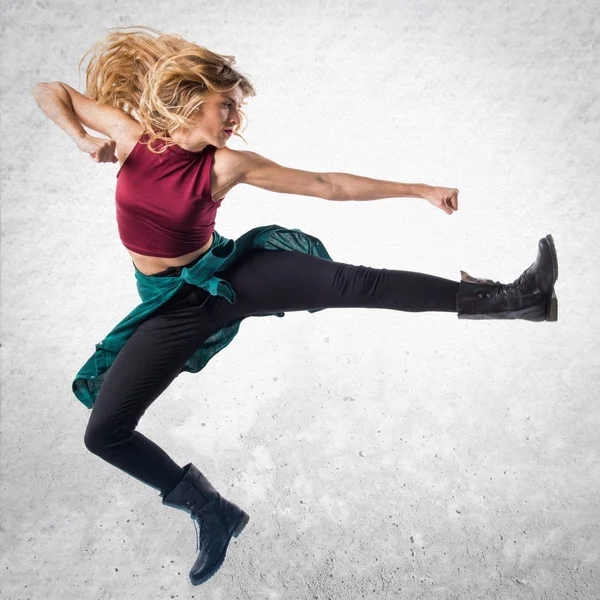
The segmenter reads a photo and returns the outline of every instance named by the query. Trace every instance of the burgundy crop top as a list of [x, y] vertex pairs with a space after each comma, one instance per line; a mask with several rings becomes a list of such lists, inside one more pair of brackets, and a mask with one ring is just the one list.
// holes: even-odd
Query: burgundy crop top
[[[210, 173], [216, 147], [208, 144], [203, 151], [192, 152], [175, 145], [170, 147], [162, 154], [153, 154], [144, 142], [149, 139], [145, 133], [139, 140], [118, 171], [115, 199], [118, 230], [122, 242], [127, 249], [140, 254], [157, 257], [175, 257], [184, 255], [199, 249], [209, 240], [214, 229], [216, 213], [223, 199], [212, 201]], [[159, 150], [164, 142], [156, 140], [154, 148]]]

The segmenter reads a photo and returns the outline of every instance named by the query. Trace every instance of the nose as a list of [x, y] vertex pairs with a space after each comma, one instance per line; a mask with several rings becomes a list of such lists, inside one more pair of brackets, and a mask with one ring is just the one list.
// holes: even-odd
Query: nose
[[239, 121], [239, 112], [235, 107], [231, 107], [231, 111], [235, 116], [236, 117], [232, 119], [230, 116], [230, 122], [232, 127], [238, 125]]

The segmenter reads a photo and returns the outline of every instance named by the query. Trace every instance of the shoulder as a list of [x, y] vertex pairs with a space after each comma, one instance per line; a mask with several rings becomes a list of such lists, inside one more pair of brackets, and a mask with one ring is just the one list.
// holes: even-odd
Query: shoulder
[[214, 153], [213, 170], [216, 174], [222, 176], [230, 181], [238, 183], [245, 182], [249, 173], [257, 169], [262, 167], [267, 163], [274, 165], [278, 164], [252, 151], [246, 150], [235, 150], [225, 147], [216, 149]]
[[238, 182], [243, 175], [247, 159], [247, 151], [234, 150], [227, 147], [219, 148], [217, 147], [214, 153], [213, 170], [215, 174], [218, 178], [231, 183]]
[[129, 123], [127, 127], [120, 131], [117, 136], [113, 138], [116, 142], [116, 151], [119, 162], [122, 165], [131, 153], [144, 133], [143, 127], [136, 121], [132, 119], [134, 123]]
[[211, 171], [211, 185], [213, 192], [213, 199], [218, 196], [223, 197], [226, 195], [237, 185], [244, 182], [244, 178], [248, 165], [248, 158], [251, 152], [235, 150], [225, 147], [219, 148], [217, 146], [213, 154], [213, 159]]

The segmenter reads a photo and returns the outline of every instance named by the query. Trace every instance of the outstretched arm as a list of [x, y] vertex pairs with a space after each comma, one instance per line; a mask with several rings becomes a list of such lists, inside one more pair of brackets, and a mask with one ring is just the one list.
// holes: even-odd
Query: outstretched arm
[[332, 200], [363, 200], [361, 201], [389, 198], [399, 198], [403, 197], [422, 198], [426, 187], [424, 184], [416, 183], [404, 183], [374, 179], [346, 173], [328, 173], [327, 176], [331, 183], [332, 193]]
[[408, 197], [425, 199], [448, 214], [458, 210], [458, 189], [434, 186], [420, 183], [403, 183], [392, 181], [380, 180], [344, 173], [328, 173], [326, 176], [330, 183], [332, 191], [332, 200], [373, 200], [378, 199]]
[[271, 191], [285, 193], [312, 196], [334, 201], [371, 200], [389, 198], [412, 197], [425, 199], [448, 214], [458, 210], [458, 189], [452, 188], [379, 180], [346, 173], [321, 173], [287, 168], [254, 152], [228, 149], [223, 153], [234, 184], [244, 183]]

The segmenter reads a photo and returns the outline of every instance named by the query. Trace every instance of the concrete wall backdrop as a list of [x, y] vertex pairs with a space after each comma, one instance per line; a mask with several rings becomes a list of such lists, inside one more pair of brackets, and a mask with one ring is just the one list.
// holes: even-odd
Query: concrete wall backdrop
[[[594, 1], [300, 1], [209, 2], [107, 1], [7, 2], [2, 2], [1, 468], [2, 532], [0, 594], [5, 600], [186, 598], [231, 599], [591, 599], [599, 595], [599, 297], [599, 16]], [[460, 188], [460, 210], [451, 217], [418, 198], [339, 203], [239, 186], [230, 193], [217, 216], [217, 231], [231, 239], [258, 225], [274, 223], [320, 236], [335, 260], [369, 266], [413, 270], [458, 280], [462, 268], [473, 275], [511, 283], [535, 259], [538, 239], [552, 232], [559, 254], [558, 323], [461, 321], [451, 314], [342, 309], [245, 320], [236, 340], [199, 375], [182, 374], [151, 407], [138, 428], [183, 465], [193, 460], [223, 494], [242, 506], [252, 517], [243, 535], [231, 543], [225, 565], [207, 584], [193, 589], [186, 575], [196, 556], [193, 526], [186, 514], [162, 506], [158, 493], [87, 451], [82, 439], [90, 412], [71, 395], [71, 380], [105, 334], [138, 304], [132, 264], [118, 237], [114, 211], [115, 164], [96, 164], [40, 112], [30, 92], [35, 82], [59, 80], [84, 90], [77, 64], [86, 49], [110, 28], [142, 24], [180, 35], [221, 53], [232, 54], [259, 91], [248, 103], [248, 146], [234, 138], [232, 148], [253, 150], [285, 166]]]

